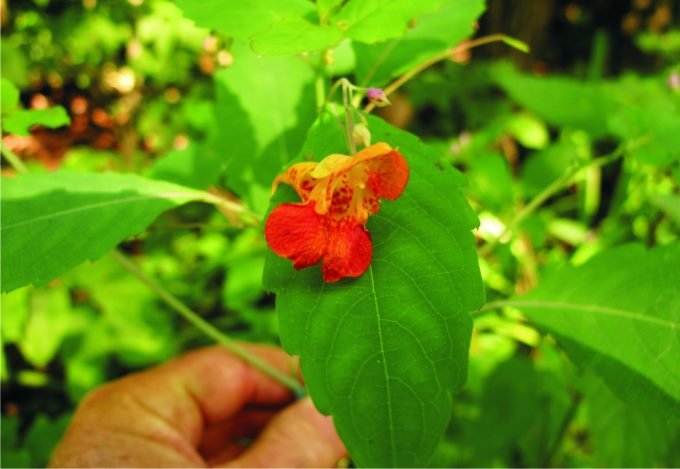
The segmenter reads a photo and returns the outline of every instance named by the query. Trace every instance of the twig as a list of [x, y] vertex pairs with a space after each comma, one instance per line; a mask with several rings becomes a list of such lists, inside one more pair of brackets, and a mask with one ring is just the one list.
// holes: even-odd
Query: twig
[[[408, 71], [384, 89], [385, 95], [388, 96], [394, 92], [407, 82], [423, 71], [437, 63], [448, 58], [457, 53], [483, 45], [495, 42], [503, 42], [513, 47], [528, 53], [528, 46], [520, 41], [503, 34], [494, 34], [469, 41], [447, 49]], [[369, 113], [375, 108], [375, 103], [370, 103], [364, 108], [364, 112]]]
[[479, 249], [478, 253], [481, 258], [491, 253], [500, 240], [506, 236], [510, 232], [514, 231], [521, 222], [538, 208], [548, 199], [564, 188], [580, 171], [584, 169], [604, 166], [620, 158], [628, 151], [645, 144], [649, 140], [649, 136], [645, 136], [627, 144], [622, 144], [609, 154], [597, 158], [584, 165], [576, 165], [534, 197], [526, 206], [524, 206], [506, 226], [502, 233]]
[[117, 250], [113, 250], [111, 254], [118, 263], [153, 291], [168, 305], [203, 333], [246, 362], [290, 389], [299, 397], [305, 395], [305, 389], [296, 379], [279, 371], [243, 348], [234, 340], [224, 334], [207, 322], [154, 280], [148, 276], [133, 262]]

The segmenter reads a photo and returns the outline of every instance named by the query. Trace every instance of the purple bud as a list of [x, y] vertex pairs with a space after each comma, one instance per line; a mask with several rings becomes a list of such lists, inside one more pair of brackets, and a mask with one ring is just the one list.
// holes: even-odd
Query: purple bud
[[379, 88], [368, 88], [366, 92], [366, 96], [368, 100], [376, 105], [376, 106], [381, 107], [391, 104], [383, 90]]
[[667, 82], [669, 88], [673, 91], [680, 89], [680, 74], [676, 70], [669, 75]]
[[378, 88], [368, 88], [367, 91], [367, 98], [370, 100], [377, 100], [385, 97], [384, 91], [382, 89]]

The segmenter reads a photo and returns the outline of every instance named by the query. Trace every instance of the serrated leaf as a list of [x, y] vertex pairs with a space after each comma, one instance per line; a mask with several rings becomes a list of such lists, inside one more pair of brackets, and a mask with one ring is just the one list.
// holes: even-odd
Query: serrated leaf
[[680, 321], [680, 270], [680, 243], [646, 251], [642, 246], [634, 245], [625, 246], [603, 253], [580, 267], [566, 267], [547, 279], [529, 294], [515, 298], [509, 303], [521, 310], [535, 323], [555, 335], [576, 363], [594, 370], [622, 400], [640, 405], [648, 403], [658, 409], [677, 410], [680, 402], [680, 344], [678, 340]]
[[2, 128], [8, 133], [23, 136], [29, 136], [31, 127], [37, 125], [41, 125], [53, 129], [70, 124], [70, 118], [65, 110], [62, 106], [57, 106], [45, 109], [20, 110], [3, 119]]
[[42, 285], [86, 260], [93, 260], [104, 255], [123, 240], [142, 231], [163, 211], [191, 201], [212, 201], [215, 197], [209, 194], [166, 182], [156, 181], [129, 174], [60, 171], [52, 173], [34, 173], [21, 175], [16, 178], [4, 178], [2, 182], [2, 225], [0, 229], [2, 240], [2, 291], [9, 291], [27, 284]]
[[331, 19], [331, 24], [344, 31], [347, 37], [360, 42], [373, 43], [384, 40], [399, 37], [406, 32], [409, 20], [435, 9], [442, 0], [349, 0]]
[[397, 39], [370, 45], [359, 43], [354, 44], [357, 61], [356, 74], [358, 83], [363, 86], [383, 86], [392, 78], [402, 74], [432, 57], [463, 40], [473, 32], [473, 23], [485, 9], [485, 0], [445, 0], [439, 2], [437, 9], [418, 18], [414, 27]]
[[267, 200], [256, 199], [258, 187], [269, 187], [279, 168], [296, 156], [307, 130], [316, 116], [313, 86], [313, 71], [304, 61], [295, 57], [257, 57], [244, 46], [235, 46], [233, 50], [235, 59], [232, 66], [217, 73], [215, 77], [217, 98], [216, 113], [219, 122], [228, 123], [222, 126], [218, 135], [220, 153], [225, 157], [228, 186], [246, 200], [253, 209], [265, 211]]
[[[470, 311], [479, 307], [484, 297], [471, 229], [478, 223], [460, 190], [461, 176], [453, 168], [437, 169], [438, 155], [412, 135], [391, 127], [379, 119], [369, 116], [369, 125], [374, 141], [384, 141], [396, 146], [409, 162], [410, 179], [402, 196], [396, 202], [384, 202], [380, 211], [367, 222], [373, 241], [373, 258], [370, 269], [360, 278], [325, 284], [318, 267], [295, 271], [289, 261], [269, 253], [265, 273], [265, 289], [276, 292], [282, 342], [289, 352], [300, 356], [302, 371], [311, 396], [320, 411], [332, 415], [337, 429], [357, 465], [383, 467], [424, 465], [447, 426], [452, 403], [452, 392], [462, 386], [466, 378], [467, 352], [471, 331]], [[324, 116], [312, 130], [301, 155], [319, 160], [331, 151], [343, 152], [339, 127], [333, 117]], [[282, 187], [277, 193], [276, 203], [296, 198]]]
[[269, 29], [254, 36], [251, 41], [251, 47], [257, 54], [276, 56], [289, 55], [326, 49], [336, 46], [343, 38], [342, 32], [335, 28], [318, 26], [302, 18], [290, 18], [273, 24]]

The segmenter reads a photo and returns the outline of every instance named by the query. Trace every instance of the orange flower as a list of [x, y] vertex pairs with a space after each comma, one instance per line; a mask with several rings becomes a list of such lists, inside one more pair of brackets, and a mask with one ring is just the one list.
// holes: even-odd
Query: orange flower
[[409, 174], [407, 162], [399, 152], [385, 143], [377, 143], [352, 156], [331, 154], [318, 163], [310, 162], [295, 164], [276, 178], [273, 184], [273, 192], [281, 182], [291, 185], [302, 199], [301, 203], [285, 203], [275, 208], [268, 217], [265, 228], [265, 237], [270, 248], [278, 255], [292, 260], [294, 268], [299, 270], [316, 264], [321, 261], [323, 277], [326, 282], [333, 282], [345, 277], [357, 277], [363, 274], [369, 266], [372, 255], [372, 245], [370, 235], [365, 226], [369, 216], [375, 214], [380, 208], [379, 199], [395, 200], [401, 195], [408, 180]]

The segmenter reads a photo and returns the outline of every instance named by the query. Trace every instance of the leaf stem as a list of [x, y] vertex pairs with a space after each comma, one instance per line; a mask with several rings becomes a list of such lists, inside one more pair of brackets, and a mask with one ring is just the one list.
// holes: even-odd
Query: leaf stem
[[347, 142], [348, 147], [351, 155], [356, 154], [356, 148], [353, 137], [352, 132], [354, 124], [353, 125], [351, 102], [350, 96], [351, 90], [349, 81], [345, 80], [342, 83], [343, 99], [343, 103], [345, 115], [346, 120], [345, 131]]
[[4, 145], [0, 144], [0, 150], [2, 154], [11, 166], [19, 173], [24, 173], [28, 172], [28, 169], [21, 159], [10, 149]]
[[[423, 71], [439, 62], [448, 58], [457, 53], [483, 45], [496, 42], [501, 42], [525, 52], [529, 50], [527, 45], [520, 41], [504, 34], [494, 34], [490, 35], [468, 41], [447, 49], [408, 71], [385, 88], [384, 92], [387, 97], [394, 92], [410, 80]], [[370, 103], [364, 108], [364, 112], [369, 113], [375, 108], [375, 103]]]
[[243, 348], [234, 340], [224, 334], [207, 322], [154, 280], [148, 276], [133, 262], [117, 250], [113, 250], [111, 254], [119, 264], [153, 291], [168, 305], [203, 333], [255, 368], [292, 390], [299, 397], [306, 393], [305, 388], [294, 378], [279, 371]]
[[255, 227], [259, 226], [263, 220], [263, 216], [244, 206], [244, 205], [210, 193], [203, 191], [200, 200], [222, 208], [229, 212], [239, 215], [243, 221]]
[[317, 109], [318, 112], [322, 110], [325, 103], [325, 70], [326, 68], [325, 63], [325, 59], [326, 51], [320, 51], [319, 63], [315, 72], [315, 90]]

